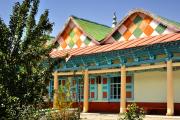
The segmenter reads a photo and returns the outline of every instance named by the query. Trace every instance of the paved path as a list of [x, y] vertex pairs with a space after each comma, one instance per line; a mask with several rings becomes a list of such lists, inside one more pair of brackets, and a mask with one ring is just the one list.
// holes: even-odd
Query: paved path
[[[117, 120], [118, 118], [118, 114], [110, 114], [96, 113], [81, 113], [81, 120]], [[143, 120], [180, 120], [180, 116], [164, 116], [150, 115], [146, 115], [145, 119]]]

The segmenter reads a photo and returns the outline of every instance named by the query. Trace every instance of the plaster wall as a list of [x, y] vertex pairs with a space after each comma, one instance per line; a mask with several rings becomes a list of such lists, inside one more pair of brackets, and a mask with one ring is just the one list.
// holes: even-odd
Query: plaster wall
[[[151, 71], [153, 72], [149, 72], [135, 73], [134, 76], [134, 99], [131, 101], [129, 102], [166, 102], [166, 71]], [[174, 84], [174, 100], [176, 103], [180, 103], [180, 70], [173, 72]]]

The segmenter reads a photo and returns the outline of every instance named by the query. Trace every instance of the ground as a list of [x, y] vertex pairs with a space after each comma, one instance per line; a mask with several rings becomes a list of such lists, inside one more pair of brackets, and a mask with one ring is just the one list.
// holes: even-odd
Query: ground
[[[81, 120], [117, 120], [118, 118], [118, 114], [110, 114], [96, 113], [81, 113]], [[143, 120], [180, 120], [180, 116], [164, 116], [150, 115], [146, 115], [145, 119]]]

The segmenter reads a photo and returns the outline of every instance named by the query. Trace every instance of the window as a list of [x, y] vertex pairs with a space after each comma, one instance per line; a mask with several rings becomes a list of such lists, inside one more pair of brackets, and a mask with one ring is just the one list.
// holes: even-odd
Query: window
[[81, 98], [79, 99], [82, 100], [84, 99], [84, 82], [81, 78], [79, 81], [79, 86], [78, 91], [79, 95], [77, 95]]
[[112, 77], [111, 79], [110, 88], [111, 92], [110, 93], [110, 98], [113, 99], [120, 99], [120, 77]]
[[101, 84], [101, 76], [97, 76], [96, 78], [97, 84]]
[[[121, 96], [121, 77], [119, 76], [117, 77], [111, 77], [110, 86], [110, 99], [113, 100], [119, 100]], [[129, 98], [127, 99], [133, 98], [133, 81], [132, 76], [127, 76], [126, 79], [126, 98]]]

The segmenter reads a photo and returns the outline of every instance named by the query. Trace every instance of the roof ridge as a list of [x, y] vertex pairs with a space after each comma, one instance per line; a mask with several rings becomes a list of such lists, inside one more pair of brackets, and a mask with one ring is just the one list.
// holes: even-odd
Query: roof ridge
[[167, 25], [170, 24], [173, 26], [174, 26], [180, 29], [180, 22], [175, 21], [165, 17], [159, 16], [161, 15], [156, 14], [153, 12], [145, 10], [142, 8], [135, 8], [131, 10], [128, 12], [128, 15], [130, 15], [136, 12], [140, 12], [144, 14], [147, 14], [152, 17], [156, 19], [160, 19], [161, 21], [166, 23]]
[[159, 16], [153, 13], [154, 12], [147, 11], [141, 8], [135, 8], [131, 10], [130, 10], [127, 15], [124, 16], [126, 17], [122, 17], [124, 18], [120, 20], [116, 26], [112, 31], [111, 33], [107, 35], [103, 41], [100, 43], [103, 43], [117, 30], [129, 17], [135, 13], [141, 13], [151, 17], [157, 21], [172, 29], [176, 32], [180, 32], [180, 25], [179, 25], [180, 23], [178, 23], [178, 25], [174, 23], [173, 25], [173, 20], [168, 21], [168, 20], [166, 17], [163, 21], [163, 18], [159, 17], [157, 17]]
[[99, 25], [109, 28], [112, 28], [110, 26], [103, 24], [93, 21], [87, 19], [81, 18], [73, 15], [69, 16], [76, 19], [78, 19], [89, 22]]
[[[97, 46], [90, 46], [82, 48], [73, 48], [73, 50], [68, 49], [67, 51], [62, 50], [58, 51], [54, 51], [58, 53], [58, 54], [51, 52], [50, 55], [52, 57], [60, 57], [65, 56], [67, 53], [72, 56], [70, 57], [75, 56], [86, 55], [99, 53], [112, 51], [119, 50], [123, 50], [136, 47], [145, 47], [150, 46], [156, 44], [161, 44], [173, 42], [180, 41], [180, 33], [173, 33], [169, 34], [165, 34], [158, 36], [151, 36], [145, 38], [141, 38], [139, 42], [139, 39], [136, 39], [129, 41], [120, 42], [116, 42], [112, 44], [109, 44]], [[158, 39], [158, 41], [154, 41], [154, 38]], [[149, 41], [147, 42], [146, 42], [145, 41]], [[114, 45], [117, 44], [119, 45]], [[138, 42], [136, 41], [138, 40]], [[144, 44], [144, 42], [146, 43]], [[132, 44], [129, 44], [130, 43]]]
[[158, 17], [163, 20], [167, 22], [171, 22], [169, 23], [177, 26], [180, 28], [180, 22], [172, 20], [168, 18], [158, 15], [155, 15]]

